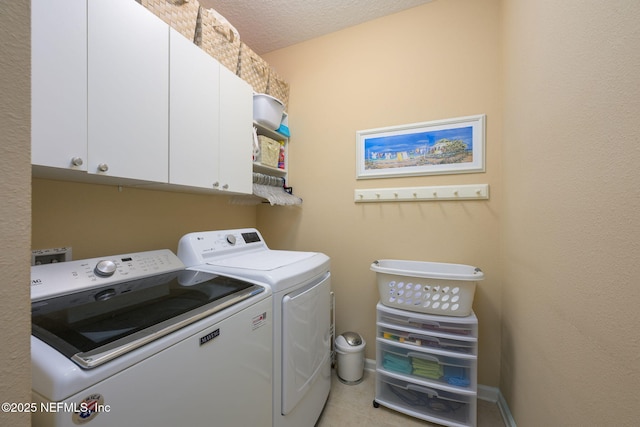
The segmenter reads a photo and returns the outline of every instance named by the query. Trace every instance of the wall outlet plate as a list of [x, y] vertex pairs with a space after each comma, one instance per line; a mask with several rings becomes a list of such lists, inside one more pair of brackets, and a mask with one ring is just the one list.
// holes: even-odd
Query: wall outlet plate
[[62, 247], [60, 248], [44, 249], [36, 250], [32, 250], [32, 259], [31, 266], [46, 264], [62, 262], [68, 261], [72, 260], [72, 247]]

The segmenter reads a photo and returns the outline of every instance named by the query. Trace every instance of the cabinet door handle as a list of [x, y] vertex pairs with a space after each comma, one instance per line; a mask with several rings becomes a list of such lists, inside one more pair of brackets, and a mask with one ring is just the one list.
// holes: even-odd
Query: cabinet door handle
[[221, 187], [226, 190], [227, 189], [229, 188], [229, 185], [227, 184], [225, 184]]
[[214, 182], [213, 185], [214, 189], [215, 188], [219, 187], [219, 182]]
[[73, 157], [71, 160], [71, 164], [74, 166], [78, 167], [83, 165], [83, 159], [79, 157]]
[[109, 168], [107, 164], [106, 163], [102, 163], [98, 165], [98, 170], [101, 172], [107, 172]]

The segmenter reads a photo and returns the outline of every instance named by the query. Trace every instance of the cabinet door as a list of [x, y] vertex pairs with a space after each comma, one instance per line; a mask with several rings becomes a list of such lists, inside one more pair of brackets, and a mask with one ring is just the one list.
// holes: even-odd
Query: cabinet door
[[31, 0], [32, 25], [31, 29], [32, 89], [32, 164], [62, 168], [87, 169], [87, 43], [86, 0], [70, 0], [63, 2], [56, 2], [49, 0]]
[[89, 160], [88, 172], [147, 181], [168, 182], [168, 118], [169, 26], [136, 2], [131, 0], [89, 0], [88, 5], [88, 125]]
[[219, 79], [220, 64], [213, 58], [179, 33], [171, 28], [170, 35], [170, 94], [169, 183], [211, 189], [221, 185], [219, 179], [219, 132], [220, 128]]
[[220, 164], [220, 173], [222, 189], [238, 193], [252, 194], [252, 134], [253, 112], [253, 94], [251, 86], [224, 67], [220, 67], [220, 155], [222, 160]]

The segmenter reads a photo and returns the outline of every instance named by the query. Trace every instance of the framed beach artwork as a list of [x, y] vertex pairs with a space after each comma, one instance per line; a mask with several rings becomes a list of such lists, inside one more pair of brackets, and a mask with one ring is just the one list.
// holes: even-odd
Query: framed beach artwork
[[379, 178], [424, 175], [484, 172], [485, 168], [484, 158], [485, 144], [485, 115], [470, 116], [375, 129], [356, 131], [357, 150], [356, 155], [356, 179]]

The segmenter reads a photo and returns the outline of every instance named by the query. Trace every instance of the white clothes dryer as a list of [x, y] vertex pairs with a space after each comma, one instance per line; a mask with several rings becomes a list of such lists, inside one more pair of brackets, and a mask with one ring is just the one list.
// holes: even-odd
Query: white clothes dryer
[[199, 232], [187, 234], [180, 239], [177, 255], [189, 269], [225, 275], [271, 287], [273, 297], [273, 382], [273, 427], [313, 427], [321, 414], [329, 394], [331, 382], [331, 323], [330, 316], [331, 304], [330, 259], [325, 254], [314, 252], [271, 250], [267, 246], [258, 230], [252, 228]]

